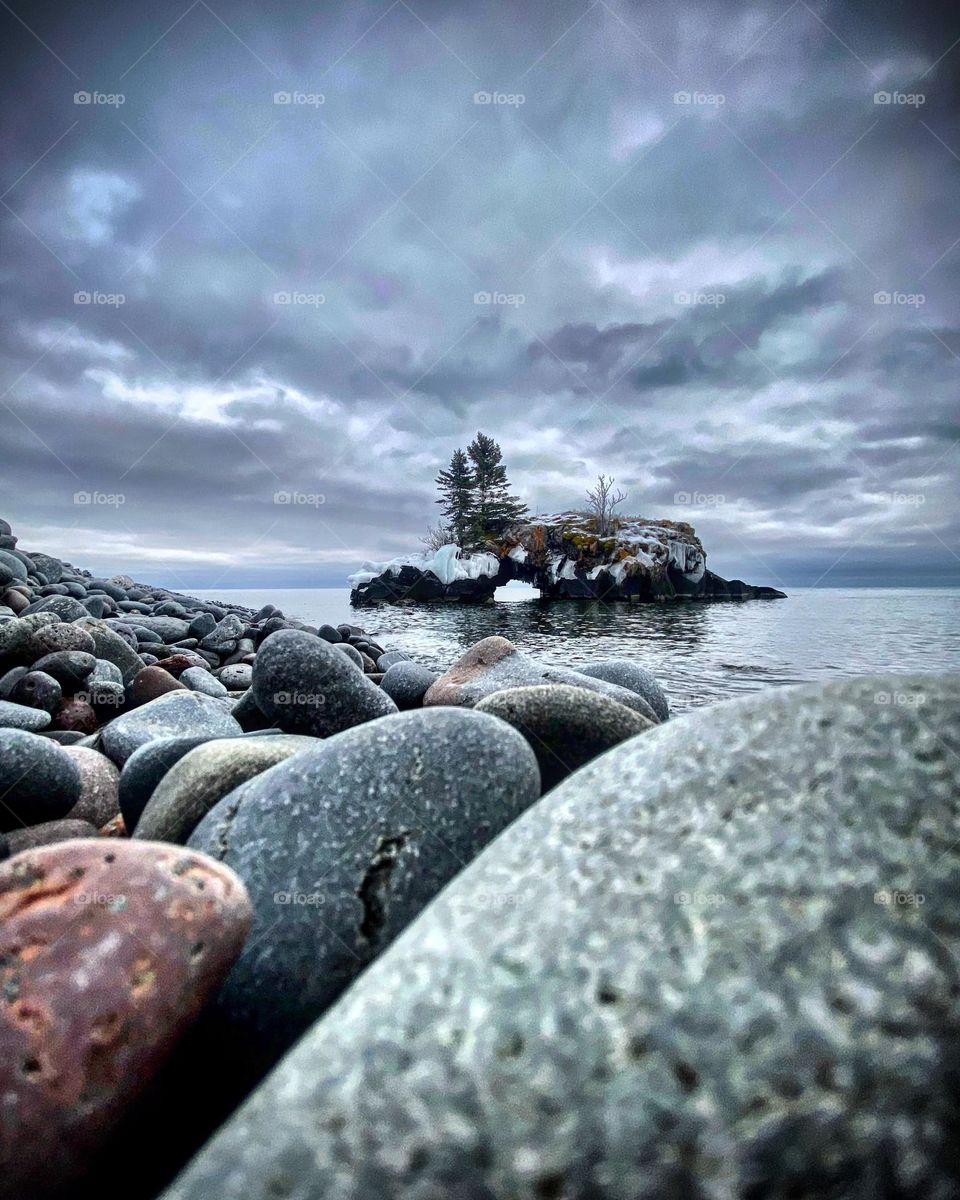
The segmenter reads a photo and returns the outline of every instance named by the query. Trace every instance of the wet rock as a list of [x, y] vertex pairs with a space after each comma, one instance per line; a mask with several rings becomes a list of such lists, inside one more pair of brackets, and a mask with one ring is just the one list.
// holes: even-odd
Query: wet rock
[[60, 651], [78, 651], [94, 655], [95, 649], [94, 639], [85, 629], [71, 623], [62, 621], [56, 624], [45, 626], [35, 631], [31, 638], [31, 650], [37, 658]]
[[484, 697], [508, 688], [557, 683], [583, 688], [605, 695], [642, 714], [655, 723], [659, 720], [655, 712], [644, 698], [631, 690], [564, 668], [540, 664], [519, 650], [505, 638], [495, 636], [484, 639], [472, 646], [429, 690], [423, 699], [424, 706], [445, 705], [472, 706]]
[[267, 771], [224, 797], [196, 828], [188, 844], [221, 857], [248, 883], [256, 916], [249, 954], [240, 959], [218, 999], [215, 1024], [237, 1038], [250, 1062], [266, 1066], [311, 1022], [477, 852], [539, 796], [539, 773], [529, 745], [507, 725], [483, 714], [448, 709], [401, 714], [351, 729]]
[[663, 689], [653, 674], [640, 664], [624, 658], [609, 658], [576, 668], [579, 672], [593, 678], [601, 679], [632, 691], [644, 698], [653, 710], [660, 721], [669, 719], [669, 704]]
[[96, 658], [111, 662], [121, 671], [123, 683], [129, 681], [145, 664], [139, 654], [114, 630], [101, 621], [91, 618], [80, 624], [94, 638]]
[[129, 712], [122, 713], [103, 728], [101, 736], [104, 751], [118, 766], [122, 766], [135, 750], [148, 742], [162, 738], [186, 736], [216, 737], [231, 736], [241, 732], [241, 728], [218, 699], [185, 690], [161, 696]]
[[525, 1196], [644, 1200], [668, 1196], [896, 1196], [908, 1200], [955, 1194], [956, 1091], [950, 1066], [960, 1029], [955, 971], [960, 942], [960, 741], [958, 677], [886, 676], [777, 690], [683, 715], [621, 745], [573, 775], [523, 816], [453, 883], [311, 1031], [166, 1194], [167, 1200], [266, 1200], [276, 1179], [293, 1178], [301, 1194], [400, 1199], [450, 1194], [496, 1200]]
[[364, 659], [362, 654], [353, 646], [346, 642], [335, 643], [338, 650], [355, 666], [362, 671], [364, 670]]
[[227, 695], [227, 689], [222, 682], [213, 676], [207, 668], [189, 667], [180, 676], [180, 682], [193, 691], [200, 692], [207, 695], [223, 697]]
[[558, 684], [552, 684], [503, 690], [478, 701], [475, 709], [504, 720], [524, 736], [535, 753], [540, 769], [543, 791], [547, 792], [570, 774], [619, 743], [655, 727], [654, 721], [608, 697], [581, 688]]
[[252, 666], [241, 662], [225, 667], [220, 671], [219, 680], [227, 690], [244, 690], [250, 687], [252, 682]]
[[132, 680], [129, 687], [129, 705], [136, 706], [145, 704], [169, 693], [187, 690], [183, 684], [159, 665], [144, 667]]
[[3, 1132], [0, 1157], [4, 1196], [76, 1196], [79, 1182], [138, 1093], [145, 1087], [229, 968], [245, 938], [251, 911], [241, 882], [220, 864], [179, 848], [95, 838], [29, 850], [0, 865], [0, 978], [6, 1002], [0, 1016], [0, 1106]]
[[5, 700], [0, 700], [0, 729], [23, 730], [36, 732], [49, 726], [51, 722], [51, 715], [46, 711]]
[[133, 836], [143, 839], [185, 843], [198, 823], [226, 794], [260, 773], [297, 753], [316, 748], [318, 739], [297, 735], [283, 735], [268, 738], [212, 740], [190, 750], [169, 769], [155, 788], [136, 824]]
[[56, 742], [19, 729], [0, 728], [0, 796], [4, 800], [0, 806], [0, 831], [64, 817], [76, 803], [81, 793], [81, 778], [77, 766]]
[[380, 654], [376, 660], [376, 666], [378, 671], [385, 673], [392, 666], [401, 662], [410, 661], [410, 656], [404, 652], [399, 650], [389, 650]]
[[52, 676], [40, 671], [30, 671], [22, 675], [14, 685], [9, 694], [10, 702], [41, 710], [51, 715], [57, 710], [62, 698], [62, 690], [60, 684]]
[[127, 829], [133, 832], [148, 801], [166, 773], [190, 751], [213, 738], [203, 734], [174, 737], [163, 737], [140, 746], [124, 763], [120, 776], [118, 793], [119, 803]]
[[52, 676], [60, 685], [64, 695], [70, 695], [83, 687], [86, 680], [97, 664], [94, 655], [81, 651], [56, 651], [37, 659], [32, 665], [32, 670]]
[[78, 838], [88, 838], [97, 836], [97, 827], [85, 820], [68, 818], [46, 822], [28, 827], [11, 830], [6, 835], [10, 856], [23, 851]]
[[77, 732], [83, 735], [95, 733], [101, 725], [94, 709], [86, 700], [79, 697], [69, 697], [62, 700], [53, 716], [51, 729], [67, 732]]
[[384, 674], [380, 683], [381, 688], [396, 704], [401, 711], [408, 710], [421, 707], [426, 693], [439, 677], [435, 673], [416, 663], [409, 661], [399, 660], [389, 667]]
[[310, 634], [296, 630], [281, 630], [270, 636], [261, 646], [254, 665], [252, 690], [256, 703], [264, 714], [287, 732], [328, 736], [350, 727], [397, 711], [393, 701], [349, 663], [339, 647]]
[[98, 751], [86, 747], [64, 746], [65, 752], [76, 765], [80, 773], [81, 785], [80, 795], [76, 803], [67, 814], [69, 818], [87, 821], [99, 829], [119, 812], [119, 770], [109, 759]]

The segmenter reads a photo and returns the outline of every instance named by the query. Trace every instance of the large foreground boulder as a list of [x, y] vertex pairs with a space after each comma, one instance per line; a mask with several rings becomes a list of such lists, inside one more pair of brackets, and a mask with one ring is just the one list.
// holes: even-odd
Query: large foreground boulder
[[231, 1056], [268, 1066], [404, 928], [464, 865], [539, 796], [540, 780], [535, 757], [524, 739], [504, 722], [471, 711], [445, 710], [397, 714], [342, 733], [269, 769], [225, 796], [193, 831], [188, 844], [227, 863], [247, 884], [255, 912], [252, 937], [218, 997], [210, 1027], [236, 1040]]
[[639, 1200], [670, 1197], [952, 1197], [957, 1195], [960, 906], [960, 678], [891, 676], [776, 691], [690, 713], [622, 744], [569, 778], [486, 849], [307, 1035], [167, 1193], [168, 1200], [263, 1200], [278, 1196], [332, 1200], [512, 1200], [516, 1197]]

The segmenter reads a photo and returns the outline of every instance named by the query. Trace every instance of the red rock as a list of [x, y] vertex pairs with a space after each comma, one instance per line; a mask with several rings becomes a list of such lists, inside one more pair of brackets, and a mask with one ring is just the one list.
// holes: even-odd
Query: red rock
[[93, 708], [86, 701], [76, 698], [66, 698], [61, 701], [53, 715], [52, 723], [48, 728], [55, 730], [73, 731], [88, 734], [94, 733], [99, 728], [100, 722]]
[[98, 836], [103, 837], [125, 837], [129, 836], [127, 831], [122, 813], [117, 813], [114, 817], [99, 829]]
[[129, 702], [131, 706], [138, 706], [146, 703], [174, 690], [187, 690], [183, 684], [163, 667], [159, 664], [145, 667], [136, 674], [130, 687]]
[[209, 669], [209, 663], [199, 655], [195, 655], [184, 652], [179, 652], [158, 661], [155, 666], [163, 669], [178, 679], [183, 671], [191, 667], [198, 666], [204, 669]]
[[97, 1155], [105, 1149], [119, 1119], [155, 1073], [232, 965], [250, 928], [251, 909], [243, 884], [228, 868], [202, 854], [161, 843], [84, 839], [22, 852], [0, 866], [0, 1196], [42, 1198], [77, 1195], [77, 1182]]
[[508, 639], [498, 636], [490, 636], [474, 644], [438, 679], [430, 687], [424, 698], [424, 705], [454, 705], [462, 703], [461, 686], [485, 674], [487, 669], [517, 653], [517, 649]]

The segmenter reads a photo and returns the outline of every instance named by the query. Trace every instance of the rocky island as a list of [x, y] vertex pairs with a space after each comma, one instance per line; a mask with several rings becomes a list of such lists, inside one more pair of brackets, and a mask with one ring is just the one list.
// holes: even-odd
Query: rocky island
[[400, 557], [384, 562], [364, 562], [360, 571], [349, 576], [352, 604], [451, 601], [481, 602], [492, 599], [497, 588], [515, 579], [538, 587], [542, 599], [582, 599], [607, 601], [732, 600], [785, 598], [785, 594], [770, 587], [748, 585], [740, 580], [725, 580], [706, 567], [706, 553], [692, 526], [684, 522], [617, 517], [608, 535], [598, 533], [596, 520], [589, 514], [571, 511], [521, 521], [488, 538], [482, 551], [463, 552], [453, 543], [431, 552]]

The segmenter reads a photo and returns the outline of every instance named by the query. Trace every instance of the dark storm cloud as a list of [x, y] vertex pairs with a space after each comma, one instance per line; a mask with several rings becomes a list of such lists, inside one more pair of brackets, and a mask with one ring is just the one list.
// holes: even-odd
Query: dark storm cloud
[[[410, 550], [434, 513], [432, 478], [449, 453], [482, 426], [501, 440], [517, 484], [535, 508], [570, 507], [596, 471], [615, 472], [639, 512], [692, 520], [721, 572], [814, 578], [842, 558], [851, 577], [945, 581], [956, 567], [958, 296], [960, 290], [958, 20], [932, 5], [881, 3], [518, 3], [405, 0], [350, 4], [100, 3], [69, 8], [49, 2], [0, 10], [6, 50], [2, 193], [0, 503], [25, 540], [101, 569], [127, 569], [168, 581], [336, 581], [360, 558]], [[123, 494], [114, 507], [73, 503], [75, 493]]]

